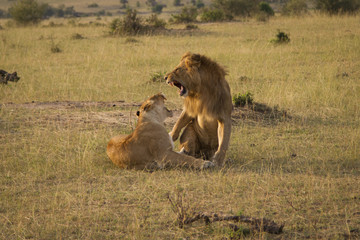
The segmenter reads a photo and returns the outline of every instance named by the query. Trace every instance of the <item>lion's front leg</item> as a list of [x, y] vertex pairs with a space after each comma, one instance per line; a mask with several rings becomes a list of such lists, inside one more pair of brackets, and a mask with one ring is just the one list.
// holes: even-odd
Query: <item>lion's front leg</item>
[[231, 119], [229, 119], [222, 121], [218, 120], [218, 140], [219, 146], [212, 159], [217, 165], [218, 166], [223, 166], [226, 153], [227, 150], [229, 145], [231, 132]]
[[176, 141], [178, 138], [182, 129], [190, 122], [193, 118], [192, 118], [187, 114], [185, 110], [183, 110], [179, 118], [175, 124], [171, 132], [169, 133], [172, 138], [173, 141]]

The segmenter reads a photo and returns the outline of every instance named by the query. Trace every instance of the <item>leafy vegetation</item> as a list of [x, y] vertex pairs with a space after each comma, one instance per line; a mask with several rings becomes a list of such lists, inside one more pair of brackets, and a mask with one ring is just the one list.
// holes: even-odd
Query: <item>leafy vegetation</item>
[[13, 19], [18, 23], [24, 25], [32, 24], [36, 24], [40, 22], [42, 19], [44, 15], [46, 6], [42, 4], [40, 4], [35, 0], [20, 0], [16, 2], [15, 2], [9, 10], [9, 12]]
[[165, 28], [166, 22], [163, 20], [158, 18], [157, 14], [153, 14], [146, 19], [145, 20], [137, 16], [137, 10], [128, 9], [125, 17], [121, 19], [119, 18], [114, 19], [110, 24], [110, 34], [115, 35], [119, 35], [126, 36], [131, 35], [146, 34], [150, 34], [157, 30], [161, 30]]
[[225, 18], [225, 14], [222, 10], [213, 8], [209, 8], [211, 9], [204, 9], [201, 14], [200, 17], [201, 21], [204, 22], [214, 22], [223, 21], [227, 18]]
[[264, 13], [269, 16], [274, 16], [274, 11], [270, 5], [268, 4], [270, 3], [264, 2], [260, 2], [259, 5], [259, 11]]
[[289, 43], [290, 41], [290, 39], [289, 34], [286, 33], [279, 30], [278, 29], [278, 33], [277, 33], [275, 38], [270, 41], [273, 43], [280, 44]]
[[308, 12], [308, 8], [306, 0], [289, 0], [289, 1], [285, 3], [281, 11], [283, 15], [294, 15], [299, 16], [307, 13]]
[[[275, 16], [268, 25], [251, 20], [199, 25], [202, 32], [190, 35], [182, 34], [184, 25], [173, 26], [175, 34], [164, 34], [160, 36], [141, 35], [119, 38], [104, 36], [109, 26], [89, 24], [94, 19], [51, 19], [57, 28], [32, 26], [17, 28], [9, 25], [12, 21], [1, 19], [0, 44], [0, 57], [1, 69], [19, 73], [20, 81], [0, 88], [0, 239], [221, 239], [235, 237], [246, 239], [360, 239], [359, 233], [360, 123], [359, 16], [315, 14], [300, 17]], [[233, 94], [249, 91], [255, 96], [255, 103], [267, 106], [264, 110], [253, 108], [234, 108], [232, 115], [232, 135], [226, 158], [228, 162], [224, 168], [211, 171], [198, 171], [175, 169], [150, 172], [117, 169], [106, 156], [105, 149], [110, 138], [119, 134], [130, 134], [136, 123], [135, 112], [142, 101], [154, 93], [162, 92], [166, 95], [168, 108], [174, 111], [174, 116], [165, 123], [169, 132], [181, 111], [183, 101], [176, 90], [163, 82], [149, 83], [150, 74], [154, 72], [171, 71], [178, 63], [183, 53], [188, 50], [206, 55], [227, 67], [227, 78]], [[235, 214], [240, 210], [244, 215], [269, 218], [285, 224], [284, 233], [276, 236], [261, 232], [254, 232], [245, 225], [243, 230], [232, 232], [225, 223], [212, 224], [194, 223], [182, 229], [175, 224], [176, 218], [167, 199], [168, 195], [175, 195], [179, 190], [185, 194], [184, 203], [196, 211]], [[291, 44], [275, 47], [268, 41], [277, 34], [277, 29], [291, 35]], [[51, 39], [61, 47], [62, 53], [50, 53]], [[87, 38], [82, 40], [74, 40], [70, 37], [76, 32]], [[276, 107], [286, 110], [287, 114], [277, 114]], [[102, 25], [113, 19], [101, 20]], [[85, 1], [84, 8], [93, 1]], [[41, 26], [50, 24], [46, 19]], [[175, 149], [180, 151], [177, 140]]]
[[181, 13], [177, 14], [172, 14], [172, 17], [171, 22], [176, 23], [185, 23], [196, 22], [196, 17], [197, 19], [198, 13], [197, 8], [193, 7], [184, 7], [183, 9], [182, 7]]
[[235, 106], [238, 107], [244, 107], [244, 106], [253, 104], [253, 94], [249, 92], [247, 92], [243, 94], [239, 93], [233, 96], [233, 101]]
[[322, 11], [326, 12], [330, 14], [353, 14], [357, 12], [359, 10], [360, 6], [360, 1], [358, 0], [315, 0], [316, 4], [316, 7]]

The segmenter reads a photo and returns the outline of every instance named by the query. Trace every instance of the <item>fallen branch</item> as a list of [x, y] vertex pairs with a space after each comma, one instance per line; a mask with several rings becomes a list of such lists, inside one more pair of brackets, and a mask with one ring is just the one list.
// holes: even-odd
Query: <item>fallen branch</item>
[[[241, 216], [235, 215], [227, 215], [212, 213], [203, 213], [202, 212], [195, 214], [194, 217], [189, 218], [185, 219], [185, 220], [183, 224], [190, 224], [201, 219], [205, 221], [206, 225], [214, 222], [223, 221], [230, 221], [247, 223], [253, 226], [255, 230], [262, 231], [274, 234], [278, 234], [282, 233], [283, 228], [284, 224], [280, 225], [280, 226], [273, 221], [265, 218], [255, 218], [247, 216], [239, 215]], [[236, 231], [236, 225], [232, 225], [235, 231]]]
[[[262, 231], [273, 234], [281, 234], [285, 224], [279, 225], [273, 221], [265, 218], [255, 218], [247, 216], [240, 215], [225, 215], [221, 214], [200, 212], [196, 213], [188, 208], [190, 206], [184, 206], [184, 201], [181, 195], [178, 193], [177, 199], [173, 200], [168, 195], [168, 199], [172, 207], [172, 210], [177, 214], [179, 227], [183, 228], [183, 226], [200, 220], [204, 220], [205, 224], [209, 224], [214, 222], [223, 221], [228, 221], [241, 222], [249, 224], [257, 231]], [[241, 228], [233, 224], [228, 225], [235, 231]]]

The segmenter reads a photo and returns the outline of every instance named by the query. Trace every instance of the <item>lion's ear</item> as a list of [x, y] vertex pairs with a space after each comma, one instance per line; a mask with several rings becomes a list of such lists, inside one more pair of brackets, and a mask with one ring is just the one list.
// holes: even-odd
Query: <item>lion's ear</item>
[[188, 68], [192, 68], [194, 67], [199, 68], [201, 64], [201, 56], [198, 54], [192, 54], [186, 57], [188, 58], [185, 59], [185, 63]]

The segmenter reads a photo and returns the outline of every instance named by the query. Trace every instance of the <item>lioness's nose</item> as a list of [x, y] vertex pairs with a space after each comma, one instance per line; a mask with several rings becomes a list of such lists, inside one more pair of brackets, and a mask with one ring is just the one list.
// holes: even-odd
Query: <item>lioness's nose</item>
[[167, 75], [164, 77], [165, 81], [169, 78], [168, 77]]

